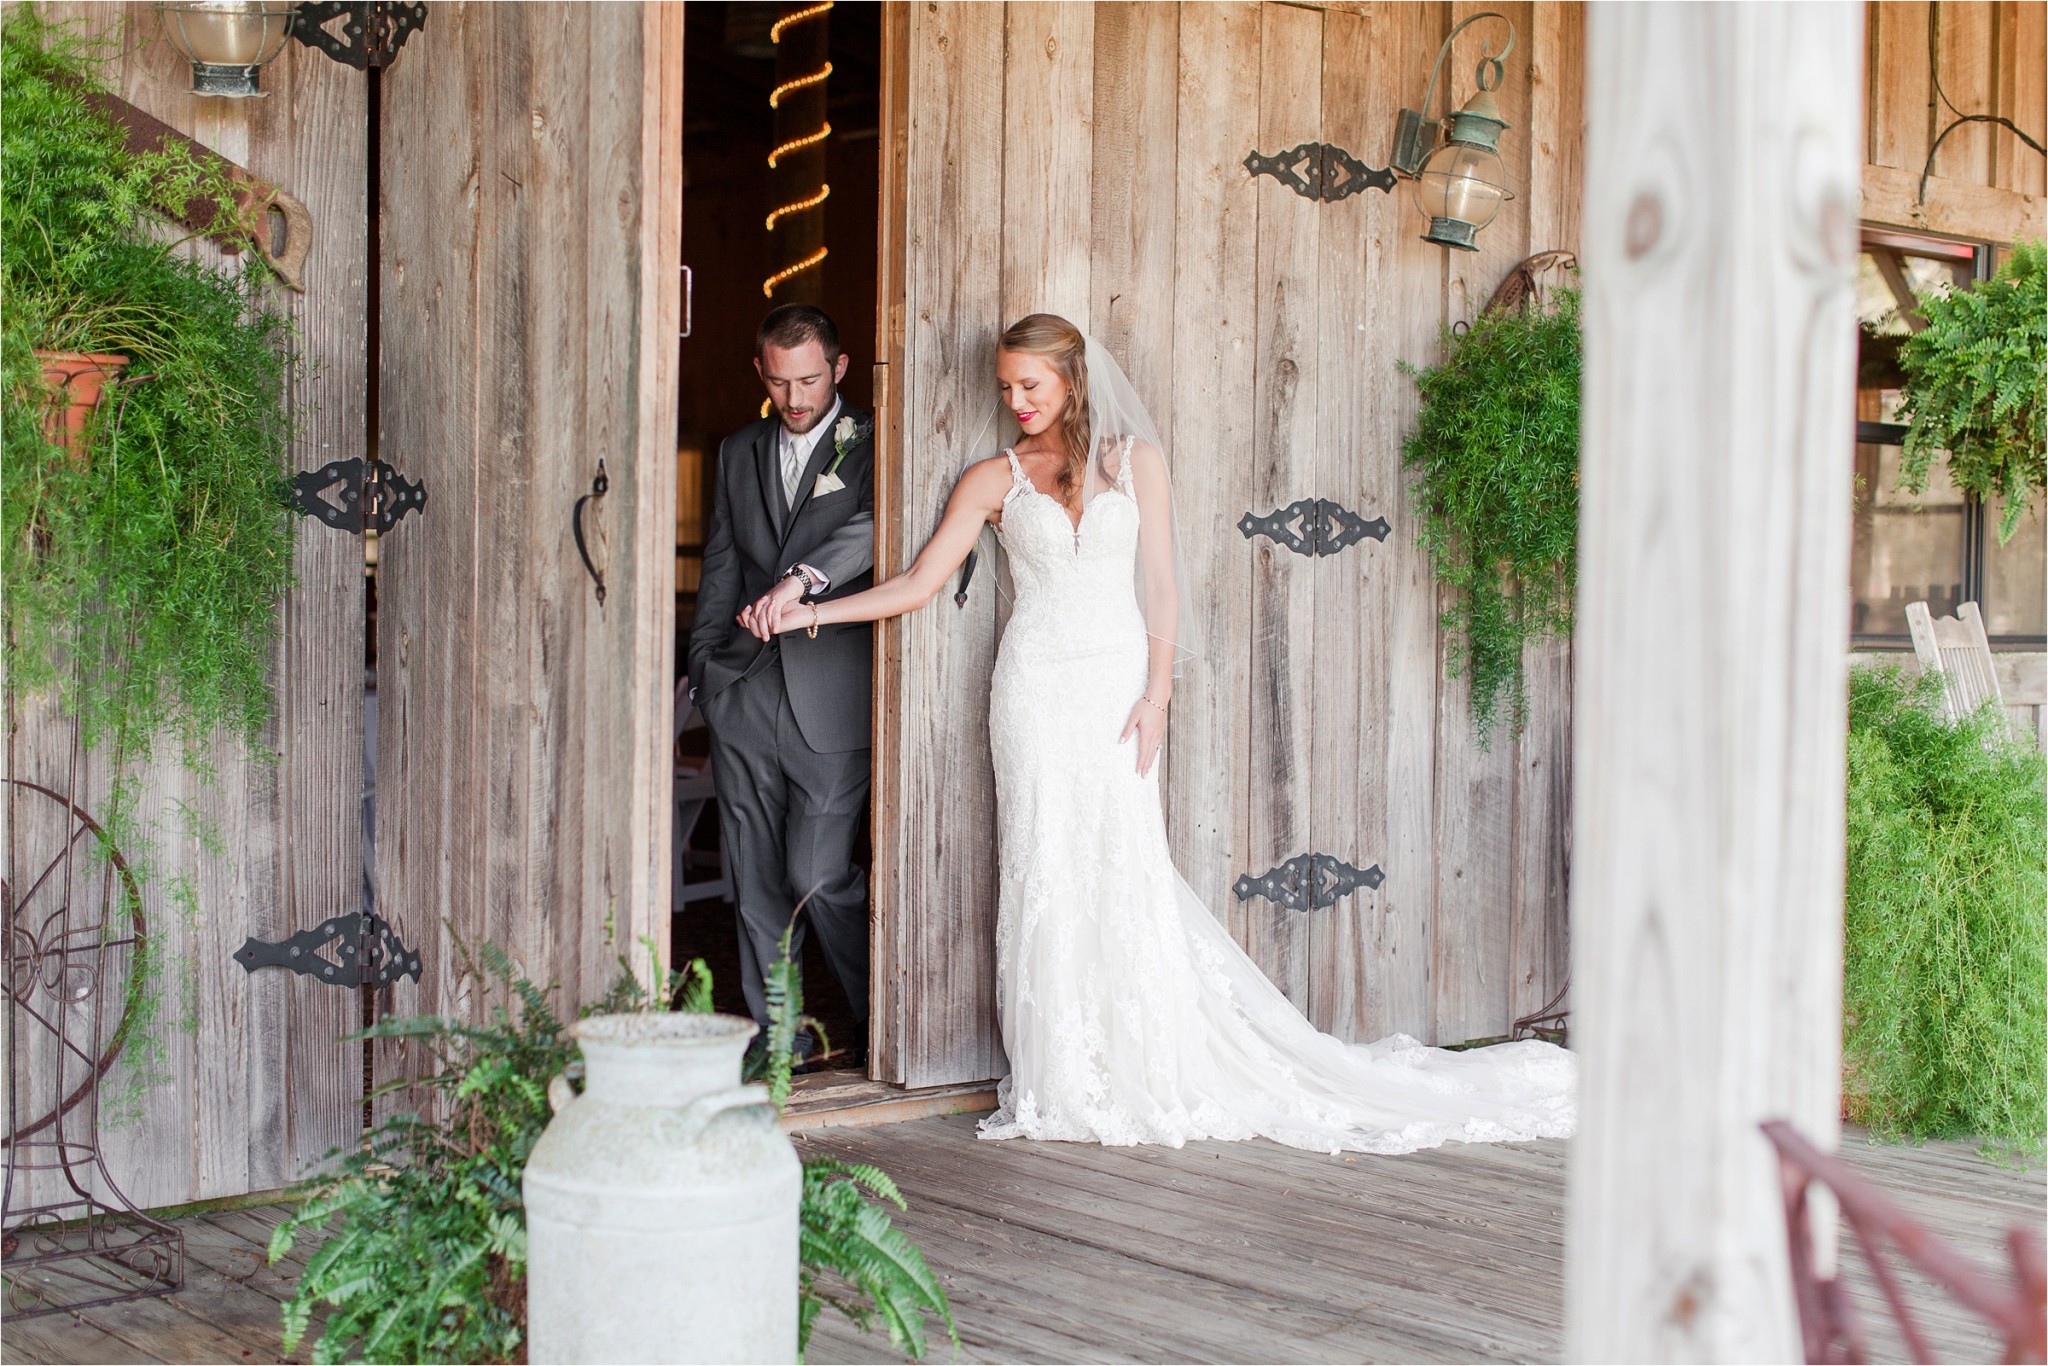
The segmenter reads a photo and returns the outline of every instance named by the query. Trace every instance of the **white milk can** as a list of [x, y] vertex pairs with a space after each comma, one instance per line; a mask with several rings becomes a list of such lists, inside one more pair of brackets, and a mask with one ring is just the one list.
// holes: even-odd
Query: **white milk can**
[[528, 1359], [535, 1363], [793, 1362], [797, 1356], [800, 1163], [763, 1086], [737, 1084], [743, 1051], [757, 1028], [752, 1021], [724, 1015], [662, 1013], [594, 1016], [572, 1026], [585, 1060], [586, 1090], [574, 1097], [565, 1078], [557, 1077], [548, 1094], [556, 1112], [534, 1149], [522, 1178], [528, 1230]]

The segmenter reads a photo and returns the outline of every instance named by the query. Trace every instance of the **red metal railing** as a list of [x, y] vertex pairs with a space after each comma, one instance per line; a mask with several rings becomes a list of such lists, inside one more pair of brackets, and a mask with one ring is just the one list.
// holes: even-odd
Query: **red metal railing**
[[2039, 1231], [2015, 1225], [2007, 1234], [2014, 1284], [2002, 1288], [1908, 1215], [1875, 1185], [1835, 1157], [1821, 1152], [1782, 1120], [1761, 1125], [1779, 1155], [1791, 1265], [1806, 1360], [1811, 1364], [1867, 1361], [1867, 1341], [1840, 1279], [1818, 1274], [1807, 1196], [1816, 1181], [1833, 1193], [1895, 1319], [1911, 1359], [1923, 1363], [1934, 1359], [1881, 1250], [1886, 1243], [1966, 1307], [1985, 1319], [2004, 1342], [2004, 1361], [2041, 1363], [2048, 1359], [2048, 1271], [2044, 1271], [2043, 1242]]

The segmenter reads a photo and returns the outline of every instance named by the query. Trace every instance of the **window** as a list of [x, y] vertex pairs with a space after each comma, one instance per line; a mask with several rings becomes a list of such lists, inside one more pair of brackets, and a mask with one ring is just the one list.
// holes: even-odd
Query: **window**
[[1853, 644], [1860, 647], [1897, 648], [1909, 645], [1905, 604], [1925, 600], [1936, 615], [1952, 615], [1961, 602], [1977, 601], [1994, 645], [2038, 646], [2048, 639], [2048, 525], [2039, 507], [2025, 514], [2011, 542], [2000, 548], [1995, 532], [2002, 505], [1986, 506], [1956, 490], [1939, 464], [1931, 471], [1927, 489], [1915, 496], [1897, 487], [1905, 428], [1897, 421], [1903, 375], [1898, 362], [1899, 342], [1919, 326], [1918, 301], [1930, 293], [1973, 286], [1990, 275], [1998, 258], [1991, 246], [1872, 229], [1865, 232], [1858, 281], [1859, 346], [1855, 512], [1851, 572]]

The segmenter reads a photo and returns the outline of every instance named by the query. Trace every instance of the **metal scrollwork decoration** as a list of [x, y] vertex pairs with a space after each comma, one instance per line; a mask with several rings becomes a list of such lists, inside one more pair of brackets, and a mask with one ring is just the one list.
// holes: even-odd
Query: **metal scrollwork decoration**
[[1269, 155], [1252, 150], [1242, 162], [1252, 176], [1268, 174], [1303, 197], [1323, 202], [1337, 201], [1373, 187], [1390, 194], [1398, 185], [1393, 170], [1371, 168], [1343, 148], [1321, 142], [1301, 144], [1291, 149]]
[[1378, 864], [1362, 870], [1327, 853], [1299, 854], [1260, 875], [1241, 875], [1232, 888], [1241, 902], [1262, 895], [1285, 909], [1303, 911], [1328, 908], [1360, 887], [1377, 889], [1385, 878]]
[[1385, 518], [1367, 519], [1330, 500], [1304, 498], [1263, 516], [1246, 512], [1237, 525], [1246, 540], [1262, 534], [1303, 556], [1330, 556], [1368, 538], [1384, 541], [1391, 529]]
[[[405, 975], [419, 982], [423, 970], [420, 954], [404, 945], [390, 925], [372, 911], [335, 916], [317, 926], [274, 942], [249, 937], [233, 956], [249, 973], [268, 966], [284, 967], [327, 984], [349, 988], [389, 986]], [[320, 951], [333, 944], [336, 958], [325, 958]]]
[[7, 863], [0, 890], [5, 915], [8, 1066], [4, 1225], [5, 1313], [23, 1319], [176, 1290], [183, 1282], [184, 1240], [176, 1228], [141, 1212], [123, 1193], [104, 1160], [98, 1140], [101, 1088], [136, 1028], [148, 1028], [149, 934], [138, 879], [107, 831], [70, 797], [38, 782], [0, 778], [7, 809]]
[[[357, 0], [353, 3], [330, 0], [307, 0], [299, 5], [292, 21], [291, 36], [333, 59], [360, 70], [380, 69], [391, 65], [411, 33], [423, 27], [426, 16], [425, 3], [386, 3], [379, 0]], [[326, 27], [337, 18], [343, 19], [341, 35], [337, 36]]]
[[285, 500], [289, 508], [335, 529], [359, 536], [367, 530], [385, 534], [408, 512], [423, 512], [428, 497], [422, 483], [408, 479], [386, 462], [351, 458], [333, 461], [317, 469], [296, 472], [286, 485]]

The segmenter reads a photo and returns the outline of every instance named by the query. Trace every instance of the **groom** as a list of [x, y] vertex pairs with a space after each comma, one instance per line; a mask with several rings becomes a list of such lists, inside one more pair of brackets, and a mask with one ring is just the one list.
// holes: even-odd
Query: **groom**
[[785, 606], [804, 619], [803, 603], [857, 592], [873, 584], [873, 421], [837, 395], [849, 364], [830, 316], [808, 304], [786, 304], [771, 311], [757, 329], [755, 366], [774, 412], [721, 444], [695, 619], [686, 654], [693, 695], [708, 724], [717, 793], [737, 895], [741, 973], [749, 1011], [767, 1029], [764, 971], [778, 959], [780, 938], [801, 901], [791, 946], [796, 959], [811, 927], [862, 1028], [851, 1044], [854, 1062], [864, 1061], [868, 1002], [869, 929], [866, 878], [852, 858], [870, 782], [872, 627], [857, 623], [773, 636], [768, 625]]

